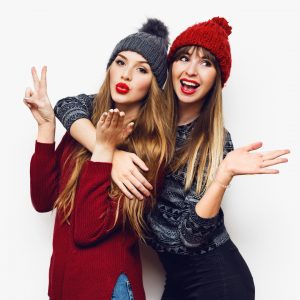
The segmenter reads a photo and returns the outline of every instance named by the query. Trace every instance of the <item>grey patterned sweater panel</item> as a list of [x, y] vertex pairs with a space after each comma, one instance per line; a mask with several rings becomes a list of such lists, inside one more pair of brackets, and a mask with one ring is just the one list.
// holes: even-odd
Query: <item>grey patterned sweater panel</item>
[[[164, 181], [162, 191], [157, 204], [153, 210], [147, 217], [147, 221], [151, 234], [147, 240], [148, 244], [152, 246], [157, 252], [167, 252], [185, 255], [194, 255], [206, 253], [225, 243], [230, 238], [224, 225], [224, 217], [222, 208], [215, 217], [209, 219], [205, 219], [198, 216], [195, 211], [195, 205], [202, 197], [205, 192], [204, 187], [198, 195], [196, 192], [196, 180], [188, 191], [184, 191], [184, 180], [186, 173], [186, 166], [181, 170], [167, 174]], [[92, 111], [92, 103], [95, 95], [88, 95], [83, 94], [73, 97], [69, 97], [59, 100], [54, 109], [56, 116], [69, 132], [72, 123], [81, 118], [90, 118]], [[188, 142], [194, 123], [177, 127], [176, 149]], [[230, 134], [226, 130], [226, 135], [224, 149], [224, 157], [233, 150], [233, 146]]]
[[57, 102], [54, 108], [55, 115], [66, 129], [69, 132], [72, 124], [77, 120], [81, 118], [86, 118], [90, 119], [92, 112], [93, 107], [92, 104], [95, 95], [80, 94], [80, 95], [73, 97], [67, 97], [62, 99]]
[[[186, 172], [186, 166], [180, 170], [167, 174], [164, 181], [162, 192], [159, 198], [157, 205], [149, 215], [147, 219], [151, 235], [148, 242], [157, 252], [167, 252], [185, 255], [194, 255], [206, 253], [225, 243], [230, 238], [224, 225], [224, 216], [221, 208], [219, 212], [215, 217], [207, 219], [199, 217], [195, 211], [195, 207], [198, 201], [200, 201], [205, 192], [204, 188], [201, 189], [200, 194], [196, 193], [196, 181], [195, 179], [190, 189], [186, 191], [184, 189], [184, 183]], [[188, 141], [193, 127], [193, 121], [192, 123], [177, 127], [176, 148], [180, 147]], [[228, 152], [233, 151], [233, 146], [230, 134], [226, 131], [224, 150], [224, 159]]]

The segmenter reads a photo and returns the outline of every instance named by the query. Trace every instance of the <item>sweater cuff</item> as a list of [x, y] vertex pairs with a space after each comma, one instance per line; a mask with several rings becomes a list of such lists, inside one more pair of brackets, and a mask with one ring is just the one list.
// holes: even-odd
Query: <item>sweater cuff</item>
[[76, 111], [76, 112], [68, 114], [67, 117], [66, 115], [62, 121], [63, 126], [65, 127], [68, 132], [70, 132], [70, 129], [73, 123], [78, 120], [84, 118], [89, 119], [89, 115], [85, 113], [80, 111]]
[[41, 155], [46, 155], [53, 154], [55, 151], [55, 142], [51, 143], [43, 143], [36, 141], [35, 146], [35, 153]]
[[92, 174], [100, 174], [103, 176], [107, 175], [111, 177], [112, 163], [102, 162], [94, 162], [89, 160], [89, 161], [86, 162], [85, 168], [85, 172]]
[[200, 226], [207, 226], [209, 227], [217, 223], [218, 220], [220, 216], [220, 212], [222, 211], [219, 211], [217, 215], [211, 218], [203, 218], [199, 216], [196, 212], [195, 207], [191, 212], [191, 218], [194, 222]]

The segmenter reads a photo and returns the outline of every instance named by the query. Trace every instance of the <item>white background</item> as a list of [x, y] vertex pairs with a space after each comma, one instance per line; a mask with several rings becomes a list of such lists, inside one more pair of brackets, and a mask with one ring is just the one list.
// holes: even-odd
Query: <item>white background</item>
[[[32, 209], [29, 191], [29, 162], [33, 152], [37, 129], [36, 123], [22, 100], [26, 86], [31, 86], [30, 66], [35, 65], [39, 70], [44, 63], [48, 66], [48, 90], [53, 105], [63, 96], [96, 92], [103, 77], [107, 61], [114, 46], [121, 38], [136, 31], [148, 16], [162, 19], [169, 27], [171, 40], [188, 26], [215, 16], [225, 16], [234, 29], [230, 38], [233, 60], [231, 76], [224, 90], [224, 109], [226, 126], [231, 133], [236, 148], [261, 139], [264, 143], [264, 149], [290, 148], [289, 164], [280, 166], [280, 175], [256, 176], [247, 176], [235, 178], [223, 202], [227, 228], [251, 269], [255, 281], [258, 300], [291, 300], [300, 299], [299, 284], [300, 263], [299, 259], [300, 199], [299, 195], [300, 139], [300, 94], [299, 90], [300, 70], [300, 11], [297, 1], [264, 1], [260, 0], [244, 1], [136, 1], [46, 1], [39, 0], [1, 2], [0, 13], [1, 43], [0, 68], [1, 82], [1, 190], [0, 231], [1, 243], [0, 252], [0, 299], [47, 300], [48, 270], [51, 248], [54, 213], [39, 214]], [[148, 300], [160, 299], [164, 281], [163, 271], [154, 254], [148, 249], [143, 249], [144, 281]], [[58, 123], [56, 141], [59, 142], [64, 130]]]

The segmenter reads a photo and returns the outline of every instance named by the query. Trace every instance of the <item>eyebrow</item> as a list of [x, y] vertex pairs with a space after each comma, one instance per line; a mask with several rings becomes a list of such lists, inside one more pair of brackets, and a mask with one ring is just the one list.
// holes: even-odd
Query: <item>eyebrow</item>
[[[119, 54], [117, 55], [123, 58], [123, 59], [127, 60], [129, 59], [125, 56], [121, 54]], [[150, 64], [146, 61], [137, 61], [137, 63], [145, 63], [149, 65]]]

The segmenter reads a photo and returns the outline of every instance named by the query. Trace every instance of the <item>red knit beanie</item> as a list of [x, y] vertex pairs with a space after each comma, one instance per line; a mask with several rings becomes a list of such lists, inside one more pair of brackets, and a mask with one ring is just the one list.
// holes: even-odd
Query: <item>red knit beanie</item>
[[170, 48], [168, 56], [168, 62], [170, 62], [174, 55], [177, 50], [182, 47], [195, 45], [200, 46], [210, 51], [217, 59], [221, 70], [221, 74], [222, 88], [228, 79], [230, 74], [231, 64], [231, 55], [229, 42], [228, 37], [231, 33], [232, 29], [225, 18], [215, 17], [210, 20], [196, 24], [188, 28], [184, 31], [175, 39]]

